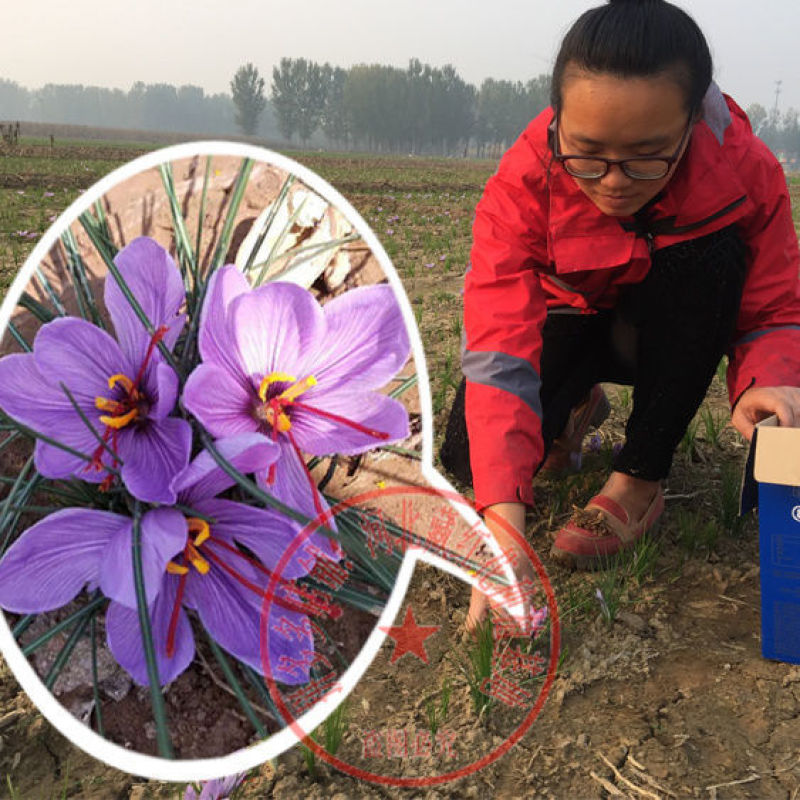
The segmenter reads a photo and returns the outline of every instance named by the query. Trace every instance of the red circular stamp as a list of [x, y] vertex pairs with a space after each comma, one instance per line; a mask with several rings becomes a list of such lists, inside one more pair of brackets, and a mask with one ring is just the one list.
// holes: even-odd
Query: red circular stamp
[[[560, 649], [560, 624], [554, 593], [545, 569], [534, 550], [514, 528], [496, 516], [496, 523], [517, 546], [486, 559], [489, 532], [481, 522], [466, 524], [470, 514], [459, 514], [457, 507], [475, 512], [469, 501], [456, 493], [431, 487], [401, 486], [373, 490], [339, 502], [305, 526], [281, 558], [266, 587], [261, 613], [261, 658], [265, 682], [282, 721], [312, 753], [346, 775], [375, 783], [406, 787], [430, 786], [463, 778], [495, 762], [523, 737], [540, 713], [555, 677]], [[382, 774], [357, 763], [349, 763], [317, 742], [298, 721], [320, 702], [340, 703], [353, 688], [361, 675], [340, 674], [326, 656], [310, 651], [305, 668], [314, 667], [306, 684], [288, 687], [275, 681], [270, 655], [270, 635], [285, 634], [286, 619], [274, 614], [286, 601], [281, 574], [299, 548], [316, 532], [345, 512], [360, 519], [365, 549], [375, 558], [380, 551], [403, 553], [403, 568], [409, 552], [417, 554], [409, 569], [399, 571], [398, 581], [385, 609], [396, 613], [405, 594], [416, 559], [429, 560], [426, 553], [454, 565], [492, 601], [491, 653], [476, 644], [482, 667], [473, 676], [469, 691], [515, 716], [512, 728], [488, 750], [471, 759], [456, 765], [457, 733], [432, 719], [427, 726], [364, 730], [359, 761], [366, 764], [370, 758], [398, 764], [436, 759], [436, 765], [425, 769], [425, 775]], [[317, 559], [326, 567], [318, 577], [332, 592], [304, 589], [292, 597], [309, 618], [311, 632], [320, 633], [319, 619], [338, 619], [344, 612], [333, 596], [349, 577], [353, 563], [344, 558], [339, 562]], [[426, 642], [441, 626], [418, 622], [409, 604], [402, 622], [377, 627], [395, 642], [391, 665], [410, 654], [428, 665]], [[522, 557], [530, 561], [525, 573], [536, 577], [516, 579], [513, 573]], [[388, 516], [401, 520], [392, 528], [385, 524]], [[538, 635], [549, 626], [549, 638]], [[375, 652], [381, 646], [382, 639], [375, 641]]]

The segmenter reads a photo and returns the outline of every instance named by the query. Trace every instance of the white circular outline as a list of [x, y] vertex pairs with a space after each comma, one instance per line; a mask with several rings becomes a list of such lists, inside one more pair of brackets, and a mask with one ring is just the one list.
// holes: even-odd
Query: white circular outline
[[796, 505], [792, 508], [791, 515], [792, 519], [796, 522], [800, 523], [800, 505]]
[[[432, 411], [427, 367], [414, 313], [398, 275], [383, 247], [364, 219], [342, 195], [317, 174], [288, 157], [262, 147], [218, 140], [209, 140], [171, 146], [148, 153], [114, 170], [83, 193], [53, 223], [34, 248], [14, 280], [0, 307], [0, 343], [5, 334], [12, 314], [37, 265], [45, 258], [63, 231], [96, 201], [121, 182], [160, 164], [194, 156], [236, 156], [270, 164], [296, 176], [341, 212], [357, 229], [376, 258], [395, 294], [410, 338], [417, 374], [421, 416], [422, 448], [421, 472], [430, 485], [448, 492], [457, 491], [433, 466]], [[87, 753], [117, 769], [156, 780], [183, 782], [212, 779], [247, 771], [294, 746], [299, 741], [290, 726], [265, 740], [222, 757], [185, 760], [170, 760], [129, 750], [107, 740], [82, 723], [61, 705], [35, 672], [14, 639], [5, 616], [0, 612], [0, 649], [16, 679], [38, 709], [59, 732]], [[304, 730], [313, 730], [346, 698], [369, 666], [387, 635], [379, 629], [390, 626], [398, 612], [409, 585], [417, 559], [432, 564], [467, 583], [475, 584], [475, 578], [445, 559], [415, 547], [406, 550], [395, 584], [384, 610], [358, 655], [339, 681], [342, 691], [319, 702], [297, 720]], [[470, 526], [481, 522], [471, 507], [450, 503]], [[499, 555], [501, 550], [495, 539], [486, 531], [486, 542]], [[510, 566], [503, 569], [507, 579], [514, 582]]]

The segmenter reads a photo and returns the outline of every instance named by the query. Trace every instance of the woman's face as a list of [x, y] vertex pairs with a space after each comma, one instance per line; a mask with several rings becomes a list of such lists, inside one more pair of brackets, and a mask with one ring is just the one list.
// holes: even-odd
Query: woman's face
[[[687, 127], [688, 119], [683, 91], [670, 75], [638, 78], [624, 78], [605, 73], [593, 73], [573, 67], [565, 69], [558, 126], [560, 154], [598, 156], [616, 159], [638, 156], [670, 156], [674, 154]], [[611, 165], [605, 176], [595, 179], [573, 178], [582, 190], [603, 213], [613, 216], [632, 215], [659, 192], [669, 182], [677, 165], [676, 161], [665, 177], [655, 180], [632, 179], [625, 174], [619, 165]], [[687, 137], [679, 155], [686, 150]]]

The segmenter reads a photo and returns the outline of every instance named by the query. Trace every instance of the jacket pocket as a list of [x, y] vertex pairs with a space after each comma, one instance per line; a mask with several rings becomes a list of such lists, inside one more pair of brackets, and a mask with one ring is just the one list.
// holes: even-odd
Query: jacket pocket
[[597, 235], [573, 237], [560, 236], [552, 242], [551, 249], [557, 274], [564, 274], [582, 271], [613, 268], [628, 264], [632, 261], [636, 240], [635, 234], [620, 233], [612, 235]]

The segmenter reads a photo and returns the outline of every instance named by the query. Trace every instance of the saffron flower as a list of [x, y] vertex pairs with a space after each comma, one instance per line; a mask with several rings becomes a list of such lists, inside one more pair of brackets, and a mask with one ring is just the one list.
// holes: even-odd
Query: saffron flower
[[[195, 610], [208, 633], [233, 656], [262, 672], [260, 626], [264, 590], [277, 563], [298, 533], [299, 526], [278, 513], [215, 497], [234, 483], [206, 451], [201, 453], [173, 483], [179, 500], [199, 516], [170, 508], [149, 509], [141, 518], [142, 566], [160, 681], [166, 685], [189, 666], [195, 651], [192, 630], [184, 606]], [[86, 584], [90, 590], [98, 588], [112, 600], [106, 612], [106, 636], [111, 653], [140, 685], [149, 683], [139, 621], [132, 563], [132, 518], [93, 509], [73, 509], [56, 512], [31, 527], [10, 547], [0, 563], [0, 606], [15, 613], [38, 613], [60, 607], [75, 597]], [[281, 573], [277, 594], [267, 614], [270, 627], [268, 655], [275, 679], [288, 683], [306, 682], [315, 646], [303, 598], [290, 581], [311, 571], [321, 550], [315, 543], [323, 536], [316, 534], [295, 553]], [[246, 473], [278, 456], [278, 448], [262, 436], [245, 435], [217, 443], [221, 454], [237, 469]], [[243, 544], [257, 559], [241, 550]]]
[[105, 281], [105, 301], [117, 338], [81, 318], [63, 317], [44, 325], [36, 335], [32, 353], [10, 355], [0, 360], [0, 407], [16, 421], [84, 455], [85, 459], [38, 439], [35, 452], [36, 467], [44, 477], [57, 479], [74, 477], [108, 487], [113, 479], [111, 470], [119, 468], [126, 489], [142, 501], [172, 504], [176, 498], [169, 482], [189, 461], [192, 429], [186, 420], [170, 416], [178, 397], [178, 377], [157, 348], [160, 341], [171, 350], [186, 320], [179, 310], [185, 299], [181, 275], [169, 254], [153, 240], [141, 236], [118, 253], [114, 263], [155, 330], [155, 335], [148, 332], [112, 276]]
[[202, 782], [199, 794], [195, 786], [191, 785], [187, 786], [185, 792], [183, 800], [228, 800], [232, 796], [232, 792], [242, 784], [246, 777], [246, 772], [234, 775]]
[[328, 509], [305, 465], [303, 453], [321, 456], [335, 453], [358, 454], [380, 445], [407, 438], [409, 430], [408, 413], [401, 403], [375, 391], [396, 375], [408, 359], [410, 344], [402, 316], [391, 288], [387, 285], [355, 288], [320, 306], [311, 293], [293, 284], [274, 282], [252, 290], [245, 277], [232, 266], [226, 266], [212, 277], [200, 321], [199, 349], [203, 361], [187, 379], [182, 402], [214, 437], [225, 437], [244, 432], [260, 433], [278, 444], [282, 453], [275, 463], [255, 473], [260, 485], [285, 503], [312, 518]]
[[548, 606], [543, 606], [542, 608], [536, 608], [532, 607], [529, 612], [529, 617], [531, 632], [531, 638], [535, 638], [541, 632], [545, 625], [548, 617]]

